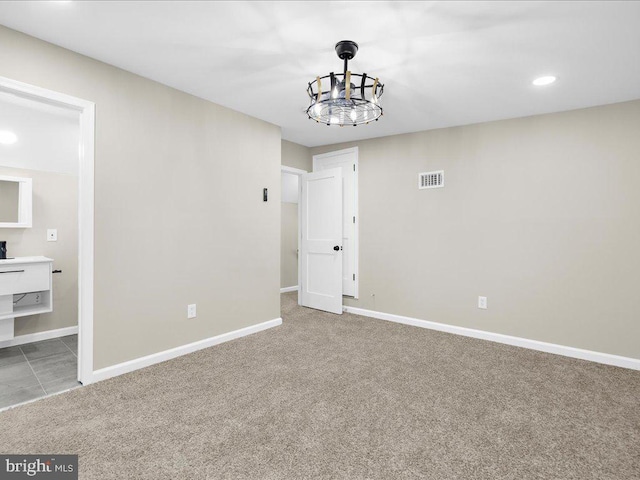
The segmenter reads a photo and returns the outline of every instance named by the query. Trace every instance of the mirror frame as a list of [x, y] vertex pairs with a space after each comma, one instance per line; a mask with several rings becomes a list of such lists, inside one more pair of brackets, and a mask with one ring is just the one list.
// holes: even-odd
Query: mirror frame
[[18, 222], [0, 222], [0, 228], [32, 228], [32, 178], [6, 176], [0, 175], [0, 181], [18, 182], [19, 184]]

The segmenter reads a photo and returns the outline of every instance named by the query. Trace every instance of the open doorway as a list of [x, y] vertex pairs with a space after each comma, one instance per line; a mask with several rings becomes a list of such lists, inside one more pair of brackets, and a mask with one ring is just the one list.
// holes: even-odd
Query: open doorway
[[280, 284], [282, 293], [298, 291], [298, 268], [299, 246], [298, 242], [299, 236], [299, 180], [301, 175], [308, 172], [304, 170], [285, 166], [281, 166], [281, 173], [281, 280]]
[[77, 387], [92, 380], [93, 308], [93, 165], [94, 104], [79, 99], [0, 77], [0, 141], [0, 215], [0, 268], [0, 405], [2, 409]]

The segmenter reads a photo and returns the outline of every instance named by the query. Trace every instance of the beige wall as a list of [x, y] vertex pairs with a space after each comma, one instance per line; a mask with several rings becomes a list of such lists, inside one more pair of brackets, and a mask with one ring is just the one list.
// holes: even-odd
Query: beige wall
[[[279, 317], [280, 170], [281, 144], [280, 128], [0, 26], [0, 75], [96, 102], [95, 227], [95, 317], [94, 368], [101, 368]], [[197, 303], [198, 317], [187, 321], [186, 308], [189, 303]], [[271, 193], [269, 202], [262, 202], [262, 188], [267, 187]]]
[[[396, 136], [311, 149], [313, 154], [359, 145], [360, 231], [360, 300], [345, 300], [352, 306], [636, 358], [640, 358], [640, 214], [640, 100], [589, 109]], [[444, 189], [417, 190], [418, 172], [445, 169]], [[488, 310], [477, 309], [477, 296], [488, 296]]]
[[0, 180], [0, 223], [6, 222], [13, 223], [19, 222], [19, 182]]
[[[298, 285], [298, 244], [297, 240], [298, 226], [298, 204], [288, 203], [281, 202], [281, 254], [280, 287], [289, 287]], [[309, 148], [286, 140], [282, 140], [282, 157], [281, 162], [283, 165], [311, 172], [312, 168], [312, 159]]]
[[[53, 312], [46, 314], [15, 318], [13, 333], [17, 336], [77, 325], [78, 287], [78, 219], [77, 214], [78, 180], [77, 176], [42, 171], [17, 169], [0, 166], [0, 175], [31, 178], [33, 189], [33, 228], [22, 228], [18, 229], [0, 228], [0, 240], [7, 240], [7, 256], [13, 257], [42, 255], [54, 259], [54, 268], [62, 270], [62, 273], [53, 275]], [[47, 228], [57, 228], [58, 241], [49, 243], [46, 238]]]
[[281, 164], [287, 166], [307, 171], [312, 171], [312, 157], [309, 148], [305, 146], [284, 140], [281, 140]]

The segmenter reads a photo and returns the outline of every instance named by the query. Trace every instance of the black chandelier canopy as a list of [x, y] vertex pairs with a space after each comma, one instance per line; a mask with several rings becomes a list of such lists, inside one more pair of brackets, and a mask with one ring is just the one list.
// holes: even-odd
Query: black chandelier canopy
[[380, 98], [383, 94], [384, 86], [378, 79], [366, 74], [351, 73], [348, 69], [348, 61], [354, 57], [359, 49], [357, 43], [347, 40], [337, 42], [335, 49], [338, 57], [344, 61], [343, 73], [336, 73], [332, 72], [309, 83], [307, 89], [310, 99], [310, 105], [306, 111], [308, 118], [327, 125], [337, 125], [341, 126], [367, 124], [373, 121], [377, 121], [384, 111], [380, 105]]

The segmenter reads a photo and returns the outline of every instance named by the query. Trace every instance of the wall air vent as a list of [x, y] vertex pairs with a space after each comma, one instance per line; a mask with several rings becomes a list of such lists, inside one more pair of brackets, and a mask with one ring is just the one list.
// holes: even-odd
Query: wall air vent
[[419, 173], [418, 188], [421, 189], [439, 188], [444, 186], [444, 170], [439, 170], [441, 171], [436, 171]]

